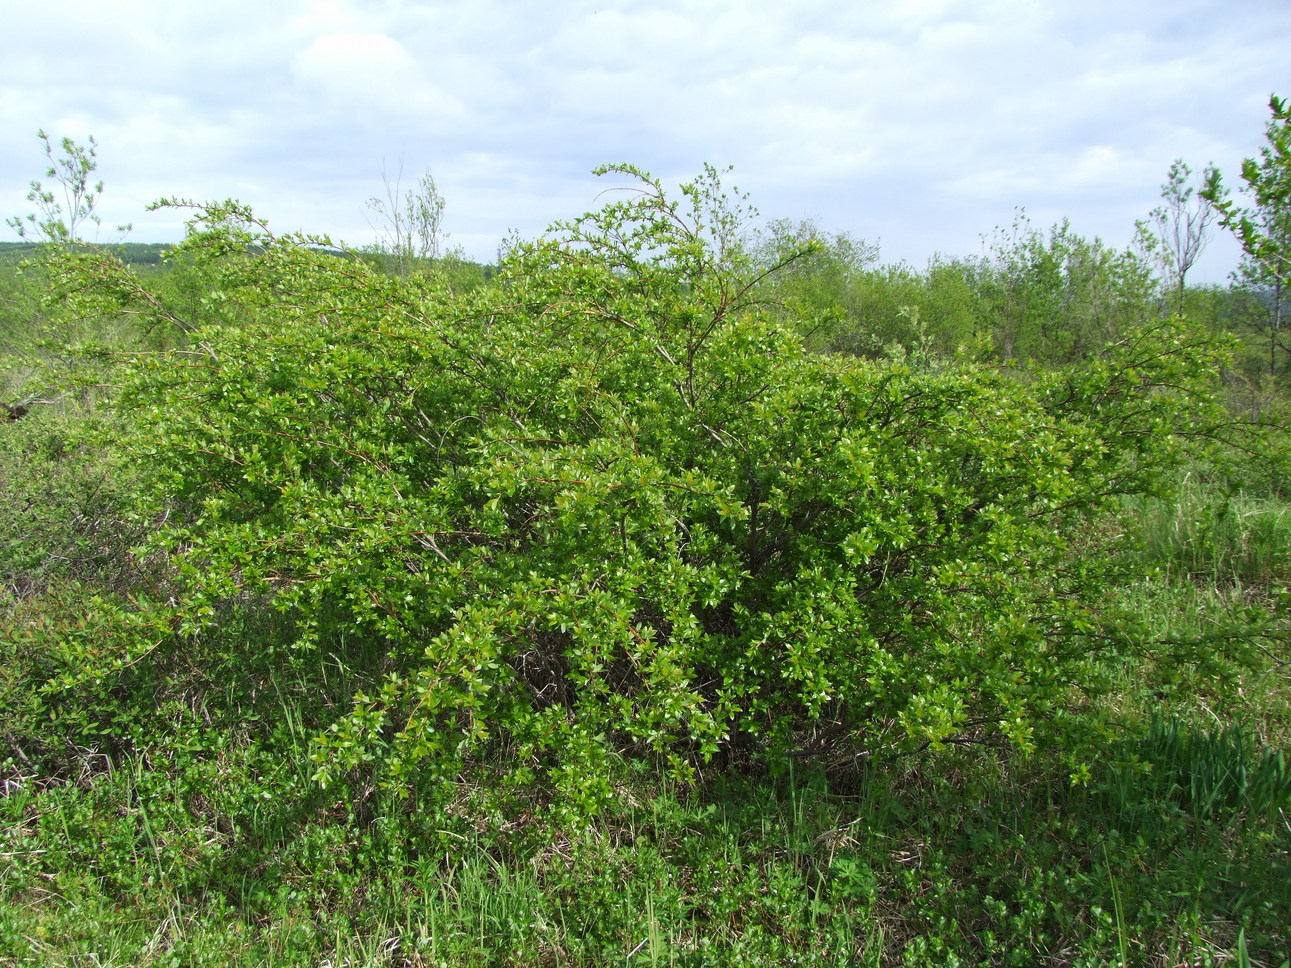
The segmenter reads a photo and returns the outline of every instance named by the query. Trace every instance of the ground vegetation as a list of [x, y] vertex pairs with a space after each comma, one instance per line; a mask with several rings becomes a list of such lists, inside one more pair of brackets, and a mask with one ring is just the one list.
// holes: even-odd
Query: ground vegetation
[[885, 267], [875, 246], [803, 223], [766, 224], [712, 167], [675, 192], [629, 164], [600, 171], [617, 191], [603, 207], [510, 246], [493, 268], [440, 252], [352, 253], [324, 237], [278, 233], [237, 201], [189, 205], [189, 234], [156, 264], [80, 240], [66, 212], [92, 213], [92, 155], [71, 144], [50, 177], [73, 182], [60, 231], [55, 193], [34, 186], [42, 244], [0, 269], [4, 404], [0, 452], [0, 964], [201, 965], [1284, 965], [1291, 957], [1291, 865], [1287, 623], [1291, 554], [1281, 369], [1265, 372], [1265, 288], [1195, 288], [1148, 258], [1020, 218], [976, 257]]

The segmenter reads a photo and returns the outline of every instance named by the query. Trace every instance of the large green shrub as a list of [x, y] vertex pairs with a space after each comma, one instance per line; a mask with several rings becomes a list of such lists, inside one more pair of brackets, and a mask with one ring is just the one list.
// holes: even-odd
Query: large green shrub
[[[716, 755], [769, 760], [815, 752], [839, 757], [970, 737], [1033, 744], [1114, 638], [1092, 635], [1101, 536], [1084, 525], [1119, 492], [1151, 488], [1172, 460], [1171, 433], [1194, 425], [1209, 358], [1177, 328], [1140, 334], [1080, 371], [1022, 378], [986, 368], [923, 368], [804, 353], [799, 332], [761, 304], [766, 273], [795, 260], [795, 250], [755, 259], [740, 246], [741, 214], [711, 170], [671, 202], [656, 181], [626, 166], [635, 194], [511, 251], [498, 286], [456, 295], [321, 252], [305, 238], [275, 238], [234, 205], [204, 210], [179, 256], [205, 268], [235, 324], [199, 329], [187, 349], [134, 363], [122, 401], [138, 429], [128, 445], [170, 521], [155, 537], [176, 571], [179, 593], [168, 603], [135, 600], [108, 648], [83, 656], [64, 689], [147, 663], [236, 671], [239, 655], [210, 630], [235, 608], [280, 609], [299, 632], [293, 649], [327, 656], [356, 682], [350, 706], [319, 735], [316, 760], [323, 781], [354, 770], [433, 799], [473, 764], [555, 792], [572, 811], [591, 809], [611, 793], [612, 761], [623, 755], [667, 762], [681, 776]], [[264, 660], [247, 641], [247, 668]]]

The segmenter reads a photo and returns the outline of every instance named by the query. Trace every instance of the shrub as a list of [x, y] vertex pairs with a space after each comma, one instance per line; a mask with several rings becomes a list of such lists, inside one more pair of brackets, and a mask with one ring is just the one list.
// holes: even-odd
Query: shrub
[[635, 194], [510, 251], [497, 286], [457, 295], [318, 251], [315, 239], [273, 236], [236, 205], [204, 209], [178, 256], [205, 267], [236, 325], [201, 328], [188, 349], [135, 362], [121, 402], [138, 427], [127, 446], [172, 521], [155, 539], [181, 578], [174, 602], [135, 602], [111, 668], [180, 653], [192, 668], [213, 663], [209, 630], [230, 603], [263, 603], [288, 615], [300, 634], [293, 648], [333, 656], [356, 676], [351, 706], [318, 736], [318, 777], [325, 781], [356, 769], [434, 800], [476, 764], [524, 787], [537, 782], [573, 817], [612, 797], [616, 758], [657, 759], [682, 777], [717, 754], [775, 762], [809, 752], [849, 755], [994, 735], [1031, 746], [1113, 638], [1093, 636], [1100, 543], [1084, 525], [1121, 492], [1152, 489], [1174, 460], [1170, 434], [1195, 428], [1211, 351], [1176, 328], [1141, 332], [1087, 367], [1040, 378], [966, 366], [951, 370], [806, 354], [796, 326], [762, 304], [764, 279], [801, 255], [791, 248], [760, 262], [741, 247], [742, 201], [729, 199], [712, 169], [670, 201], [658, 182], [626, 165], [605, 172], [636, 179]]

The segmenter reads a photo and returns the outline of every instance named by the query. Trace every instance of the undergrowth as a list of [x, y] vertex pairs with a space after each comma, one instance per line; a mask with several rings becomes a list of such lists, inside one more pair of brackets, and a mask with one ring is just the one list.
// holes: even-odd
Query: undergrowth
[[742, 965], [1112, 965], [1230, 964], [1240, 931], [1254, 964], [1278, 964], [1288, 956], [1291, 888], [1285, 817], [1291, 801], [1285, 755], [1261, 748], [1239, 729], [1212, 730], [1160, 718], [1142, 736], [1125, 736], [1082, 788], [1034, 763], [963, 749], [830, 775], [818, 771], [759, 777], [720, 775], [688, 789], [662, 788], [644, 774], [624, 773], [614, 813], [581, 830], [560, 830], [491, 811], [486, 797], [460, 804], [462, 822], [452, 830], [430, 830], [420, 817], [375, 809], [364, 817], [342, 799], [320, 798], [297, 786], [292, 764], [243, 748], [193, 751], [187, 768], [134, 758], [74, 783], [50, 785], [12, 776], [1, 804], [7, 845], [0, 870], [0, 948], [4, 964], [197, 965]]

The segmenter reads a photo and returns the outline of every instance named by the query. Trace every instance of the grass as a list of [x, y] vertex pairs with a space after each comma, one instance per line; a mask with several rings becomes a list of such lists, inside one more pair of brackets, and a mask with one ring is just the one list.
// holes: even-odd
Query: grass
[[1227, 494], [1192, 474], [1181, 484], [1176, 501], [1141, 500], [1134, 503], [1135, 531], [1140, 537], [1144, 563], [1160, 568], [1168, 582], [1191, 582], [1211, 587], [1268, 590], [1291, 583], [1291, 504], [1281, 499], [1243, 493]]
[[809, 773], [776, 779], [729, 776], [686, 790], [655, 788], [642, 776], [625, 778], [620, 809], [584, 831], [479, 826], [450, 853], [433, 844], [410, 818], [380, 813], [365, 830], [326, 802], [291, 824], [289, 806], [244, 815], [228, 838], [206, 825], [169, 774], [134, 763], [79, 786], [14, 787], [1, 803], [8, 847], [0, 864], [0, 963], [51, 965], [564, 965], [1225, 964], [1235, 955], [1239, 930], [1253, 964], [1277, 964], [1288, 956], [1291, 893], [1286, 816], [1291, 794], [1283, 755], [1262, 749], [1237, 727], [1209, 731], [1161, 718], [1140, 737], [1126, 737], [1083, 789], [1039, 765], [969, 750], [944, 751], [901, 766], [841, 776]]

